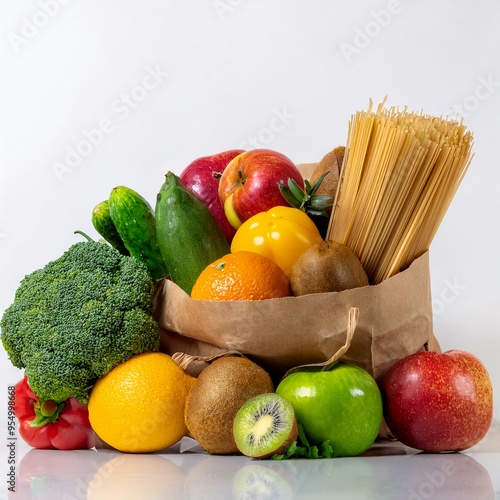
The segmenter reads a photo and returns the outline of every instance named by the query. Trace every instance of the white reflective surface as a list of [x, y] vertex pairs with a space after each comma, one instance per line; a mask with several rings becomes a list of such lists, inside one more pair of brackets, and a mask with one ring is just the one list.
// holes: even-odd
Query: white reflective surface
[[424, 454], [396, 443], [377, 444], [364, 454], [358, 457], [315, 460], [259, 461], [240, 456], [213, 456], [203, 453], [193, 440], [187, 439], [162, 453], [143, 455], [124, 454], [111, 450], [54, 451], [29, 449], [20, 443], [16, 479], [16, 493], [7, 498], [32, 499], [113, 499], [240, 499], [244, 498], [265, 499], [322, 499], [326, 498], [355, 499], [406, 499], [415, 500], [432, 498], [447, 499], [500, 499], [500, 427], [495, 426], [479, 445], [464, 453]]

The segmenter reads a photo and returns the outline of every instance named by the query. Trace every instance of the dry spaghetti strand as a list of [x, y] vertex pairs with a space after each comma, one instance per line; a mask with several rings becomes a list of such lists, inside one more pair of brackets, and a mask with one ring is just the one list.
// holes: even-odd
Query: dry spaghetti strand
[[374, 112], [371, 100], [367, 111], [357, 112], [350, 119], [345, 156], [327, 236], [350, 247], [358, 256], [373, 284], [379, 283], [402, 270], [428, 249], [472, 159], [473, 136], [461, 122], [407, 111], [392, 107], [387, 110], [384, 100]]

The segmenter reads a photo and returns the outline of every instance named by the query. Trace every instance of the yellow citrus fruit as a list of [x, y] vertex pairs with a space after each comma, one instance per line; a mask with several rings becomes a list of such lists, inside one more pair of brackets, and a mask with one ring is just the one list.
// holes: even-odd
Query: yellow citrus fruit
[[246, 251], [239, 251], [224, 256], [206, 267], [200, 274], [192, 289], [191, 298], [203, 300], [258, 300], [283, 297], [291, 295], [290, 282], [283, 270], [269, 258], [254, 252]]
[[195, 380], [184, 372], [167, 354], [156, 352], [148, 352], [134, 356], [117, 366], [106, 375], [98, 380], [91, 391], [88, 407], [91, 426], [99, 437], [109, 445], [123, 452], [136, 453], [156, 452], [169, 447], [178, 442], [187, 432], [184, 420], [184, 409], [187, 396]]

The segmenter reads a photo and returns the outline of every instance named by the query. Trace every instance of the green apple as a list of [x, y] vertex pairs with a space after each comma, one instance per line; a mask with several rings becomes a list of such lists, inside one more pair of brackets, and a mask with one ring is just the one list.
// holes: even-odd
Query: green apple
[[334, 456], [355, 456], [368, 449], [377, 437], [383, 416], [382, 397], [377, 383], [369, 373], [356, 365], [339, 363], [329, 369], [312, 371], [306, 370], [293, 372], [282, 380], [275, 391], [289, 401], [294, 408], [298, 423], [301, 424], [308, 439], [317, 445], [329, 440], [332, 447]]

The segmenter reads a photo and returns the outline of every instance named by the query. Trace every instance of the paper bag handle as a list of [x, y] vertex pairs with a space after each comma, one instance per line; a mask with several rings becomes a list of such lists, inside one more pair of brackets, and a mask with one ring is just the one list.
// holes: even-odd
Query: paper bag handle
[[200, 361], [204, 362], [209, 363], [214, 360], [224, 356], [233, 355], [244, 356], [238, 351], [233, 350], [229, 350], [214, 355], [208, 356], [192, 355], [185, 353], [181, 352], [177, 352], [172, 355], [172, 360], [179, 366], [185, 371], [193, 361]]
[[283, 377], [284, 378], [294, 372], [297, 371], [310, 368], [320, 367], [325, 371], [332, 367], [345, 353], [350, 347], [356, 328], [359, 313], [359, 309], [356, 307], [350, 307], [348, 315], [348, 320], [346, 332], [346, 340], [344, 345], [330, 358], [326, 361], [317, 363], [306, 364], [291, 368], [287, 371]]

